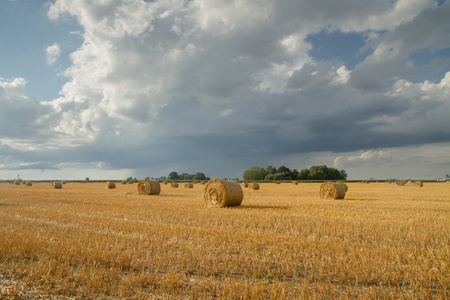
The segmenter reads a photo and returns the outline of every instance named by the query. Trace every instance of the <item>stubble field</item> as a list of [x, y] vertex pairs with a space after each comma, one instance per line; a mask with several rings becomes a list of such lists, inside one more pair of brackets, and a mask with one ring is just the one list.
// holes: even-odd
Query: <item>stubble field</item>
[[161, 184], [161, 195], [137, 195], [137, 184], [116, 184], [116, 189], [105, 189], [105, 183], [67, 183], [60, 189], [53, 189], [49, 183], [34, 183], [31, 187], [0, 182], [0, 298], [11, 299], [304, 299], [352, 298], [367, 299], [391, 298], [448, 299], [450, 294], [450, 183], [424, 183], [423, 187], [382, 183], [347, 183], [349, 188], [344, 200], [324, 200], [319, 198], [319, 183], [280, 184], [260, 183], [260, 190], [250, 190], [243, 187], [244, 199], [241, 206], [232, 208], [210, 208], [205, 205], [202, 198], [203, 185], [196, 183], [192, 189]]

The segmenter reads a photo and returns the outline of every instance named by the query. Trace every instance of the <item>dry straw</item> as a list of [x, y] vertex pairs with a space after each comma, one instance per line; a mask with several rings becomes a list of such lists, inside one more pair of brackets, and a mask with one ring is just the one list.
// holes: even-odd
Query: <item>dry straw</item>
[[320, 187], [320, 197], [323, 199], [344, 199], [345, 195], [345, 187], [338, 183], [328, 182], [324, 182]]
[[20, 181], [14, 181], [15, 186], [16, 185], [20, 185]]
[[179, 186], [177, 182], [172, 182], [171, 185], [171, 187], [175, 188], [179, 188], [177, 187]]
[[249, 184], [249, 189], [255, 190], [259, 190], [260, 187], [258, 183], [257, 182], [253, 182]]
[[336, 182], [338, 183], [344, 187], [346, 193], [348, 191], [348, 187], [344, 182], [340, 181]]
[[24, 184], [26, 184], [26, 186], [32, 186], [32, 182], [30, 181], [28, 181]]
[[193, 188], [193, 183], [185, 183], [185, 188]]
[[243, 199], [243, 192], [241, 186], [237, 183], [233, 181], [222, 180], [217, 178], [212, 178], [205, 186], [203, 192], [203, 198], [208, 206], [227, 207], [234, 206], [238, 206], [242, 203]]
[[147, 195], [159, 195], [160, 193], [160, 184], [158, 181], [154, 180], [150, 180], [146, 178], [143, 179], [138, 182], [138, 194]]
[[292, 184], [297, 185], [298, 185], [298, 182], [297, 181], [293, 181]]
[[248, 187], [248, 182], [244, 182], [242, 183], [244, 187]]
[[421, 181], [416, 181], [415, 180], [414, 185], [419, 187], [423, 187], [423, 182]]
[[53, 188], [56, 189], [62, 189], [62, 183], [60, 182], [53, 182], [52, 185]]
[[112, 182], [108, 181], [107, 183], [106, 181], [106, 189], [112, 189], [116, 188], [116, 186], [114, 182]]
[[398, 186], [405, 186], [407, 182], [405, 181], [407, 180], [397, 180], [396, 183]]

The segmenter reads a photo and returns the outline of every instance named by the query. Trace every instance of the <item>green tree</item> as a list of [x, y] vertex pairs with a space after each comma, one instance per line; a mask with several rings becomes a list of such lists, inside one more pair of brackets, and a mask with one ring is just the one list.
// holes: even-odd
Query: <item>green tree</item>
[[197, 173], [193, 176], [193, 180], [205, 180], [206, 178], [205, 174], [199, 172]]
[[258, 166], [254, 166], [254, 167], [244, 171], [243, 175], [243, 179], [246, 180], [264, 180], [265, 178], [268, 174], [266, 170], [265, 169]]
[[327, 179], [327, 169], [329, 169], [325, 166], [312, 166], [309, 170], [308, 180], [323, 180]]
[[171, 180], [178, 180], [179, 178], [179, 176], [177, 172], [174, 171], [172, 172], [168, 175], [168, 179]]
[[266, 168], [266, 172], [269, 174], [275, 174], [277, 171], [277, 169], [272, 166], [267, 166]]
[[297, 179], [302, 180], [307, 180], [309, 175], [309, 169], [302, 169], [299, 173], [297, 177]]

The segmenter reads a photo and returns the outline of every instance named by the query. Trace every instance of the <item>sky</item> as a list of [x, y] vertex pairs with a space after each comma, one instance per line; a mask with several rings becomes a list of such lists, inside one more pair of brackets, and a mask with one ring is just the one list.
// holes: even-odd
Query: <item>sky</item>
[[101, 0], [1, 0], [0, 5], [0, 179], [55, 180], [78, 180], [82, 179], [111, 180], [166, 176], [173, 171], [192, 174], [200, 172], [212, 178], [241, 178], [244, 171], [254, 166], [283, 166], [299, 170], [316, 165], [325, 165], [346, 171], [349, 179], [437, 179], [450, 173], [450, 1], [429, 0], [278, 0], [226, 0], [218, 1], [196, 0]]

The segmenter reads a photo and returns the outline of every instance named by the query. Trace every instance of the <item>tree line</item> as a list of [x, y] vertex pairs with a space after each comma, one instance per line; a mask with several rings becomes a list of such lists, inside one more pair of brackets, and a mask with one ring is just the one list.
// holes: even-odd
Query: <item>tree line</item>
[[347, 180], [347, 175], [345, 170], [338, 170], [335, 168], [329, 168], [325, 165], [320, 166], [313, 166], [308, 169], [303, 169], [299, 171], [295, 169], [292, 170], [284, 166], [279, 167], [278, 169], [271, 166], [263, 167], [255, 166], [249, 169], [244, 171], [243, 176], [243, 180], [256, 180], [260, 181], [265, 180], [271, 181], [272, 180]]
[[209, 180], [211, 179], [204, 174], [205, 173], [197, 172], [196, 174], [192, 174], [184, 173], [178, 174], [178, 173], [174, 171], [170, 173], [167, 178], [169, 180]]

